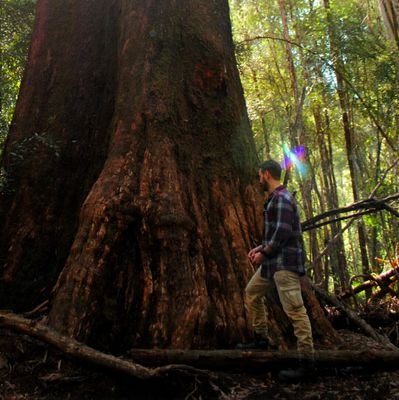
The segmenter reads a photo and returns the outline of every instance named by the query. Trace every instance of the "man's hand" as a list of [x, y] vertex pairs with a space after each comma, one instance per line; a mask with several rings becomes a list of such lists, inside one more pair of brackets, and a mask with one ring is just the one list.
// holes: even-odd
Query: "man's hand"
[[263, 262], [264, 258], [264, 255], [259, 251], [261, 250], [263, 246], [261, 245], [253, 249], [248, 253], [248, 257], [251, 263], [256, 266], [261, 264]]
[[255, 266], [257, 266], [261, 265], [265, 258], [265, 255], [259, 252], [257, 252], [251, 260], [250, 258], [251, 263]]

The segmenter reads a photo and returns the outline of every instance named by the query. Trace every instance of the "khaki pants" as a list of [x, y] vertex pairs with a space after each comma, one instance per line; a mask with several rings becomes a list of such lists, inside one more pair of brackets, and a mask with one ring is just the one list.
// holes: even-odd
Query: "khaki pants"
[[246, 298], [246, 305], [252, 321], [255, 332], [263, 336], [267, 336], [267, 311], [263, 299], [264, 295], [269, 291], [273, 290], [275, 285], [277, 289], [280, 301], [283, 309], [289, 318], [293, 326], [295, 335], [297, 339], [297, 345], [298, 351], [313, 351], [313, 341], [310, 321], [303, 303], [299, 275], [293, 272], [284, 270], [276, 272], [273, 277], [274, 282], [261, 276], [261, 268], [258, 269], [249, 282], [245, 290]]

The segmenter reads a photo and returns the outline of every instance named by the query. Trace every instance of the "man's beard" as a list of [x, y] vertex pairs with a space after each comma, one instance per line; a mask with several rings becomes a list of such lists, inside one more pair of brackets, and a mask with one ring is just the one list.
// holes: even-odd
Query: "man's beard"
[[261, 186], [264, 192], [268, 192], [269, 188], [269, 186], [267, 182], [263, 181], [261, 184]]

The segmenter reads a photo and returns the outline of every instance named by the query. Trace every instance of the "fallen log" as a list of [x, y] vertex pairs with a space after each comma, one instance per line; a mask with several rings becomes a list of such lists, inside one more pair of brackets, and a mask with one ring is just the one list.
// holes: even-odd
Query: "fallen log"
[[[127, 354], [131, 359], [123, 359], [98, 351], [75, 340], [64, 336], [37, 322], [31, 321], [11, 313], [0, 312], [0, 325], [18, 332], [40, 340], [63, 352], [69, 357], [95, 365], [117, 373], [140, 379], [146, 379], [164, 377], [171, 372], [178, 372], [211, 378], [213, 373], [204, 369], [215, 370], [219, 369], [226, 370], [272, 369], [291, 366], [298, 362], [314, 364], [321, 367], [361, 366], [371, 368], [397, 366], [399, 361], [399, 350], [384, 351], [366, 350], [359, 351], [337, 350], [323, 350], [301, 354], [296, 351], [277, 352], [263, 351], [217, 350], [190, 350], [132, 349]], [[148, 365], [143, 366], [137, 362]]]
[[206, 368], [228, 370], [272, 369], [290, 366], [294, 365], [299, 362], [306, 363], [311, 363], [319, 367], [358, 367], [377, 368], [383, 366], [397, 366], [399, 361], [399, 351], [387, 350], [371, 350], [367, 349], [358, 351], [348, 350], [318, 350], [313, 353], [306, 353], [300, 354], [296, 351], [250, 351], [228, 350], [199, 350], [143, 349], [132, 349], [128, 351], [128, 355], [144, 365], [151, 366], [158, 366], [170, 363], [188, 364], [200, 368]]

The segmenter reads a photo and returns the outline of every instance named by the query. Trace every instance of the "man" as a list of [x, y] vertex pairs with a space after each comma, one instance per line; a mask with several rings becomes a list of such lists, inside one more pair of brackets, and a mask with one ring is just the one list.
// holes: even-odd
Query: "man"
[[[267, 325], [267, 312], [263, 300], [265, 293], [276, 287], [282, 307], [292, 323], [297, 341], [297, 348], [299, 352], [313, 351], [313, 341], [310, 321], [303, 303], [300, 282], [300, 276], [305, 275], [303, 245], [301, 227], [296, 204], [292, 196], [281, 183], [281, 166], [276, 161], [268, 160], [261, 164], [259, 170], [260, 183], [268, 194], [267, 200], [264, 206], [265, 222], [265, 232], [263, 244], [249, 251], [248, 257], [250, 261], [257, 269], [246, 288], [246, 305], [253, 323], [254, 333], [254, 342], [240, 345], [237, 348], [245, 349], [270, 347]], [[279, 374], [288, 373], [287, 379], [294, 378], [298, 375], [302, 375], [303, 370], [293, 370], [291, 374], [286, 370]]]

